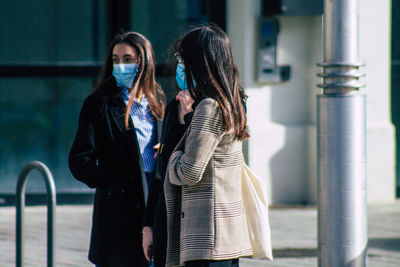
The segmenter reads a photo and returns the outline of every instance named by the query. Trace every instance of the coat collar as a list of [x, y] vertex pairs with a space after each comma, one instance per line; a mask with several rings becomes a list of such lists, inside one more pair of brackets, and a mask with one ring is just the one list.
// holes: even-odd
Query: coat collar
[[[118, 87], [114, 78], [110, 76], [100, 85], [96, 91], [97, 94], [104, 98], [108, 104], [110, 113], [112, 118], [120, 131], [126, 134], [131, 138], [131, 135], [134, 130], [134, 126], [131, 120], [128, 121], [129, 125], [128, 130], [125, 126], [125, 118], [126, 106], [124, 102], [122, 93], [121, 88]], [[157, 139], [159, 142], [161, 135], [161, 129], [162, 121], [157, 120], [156, 126], [157, 128]]]
[[108, 103], [112, 106], [120, 107], [125, 108], [125, 104], [124, 104], [121, 90], [117, 85], [115, 79], [111, 76], [107, 78], [106, 78], [102, 84], [97, 88], [96, 92], [100, 97], [105, 98]]

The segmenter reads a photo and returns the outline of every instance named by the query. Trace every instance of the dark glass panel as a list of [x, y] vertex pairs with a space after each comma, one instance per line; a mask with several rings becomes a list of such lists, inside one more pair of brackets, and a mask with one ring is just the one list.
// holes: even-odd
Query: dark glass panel
[[[68, 170], [67, 161], [68, 154], [78, 123], [78, 117], [83, 98], [90, 93], [92, 85], [92, 79], [20, 79], [0, 79], [0, 194], [15, 192], [17, 178], [24, 165], [33, 160], [39, 160], [46, 164], [52, 173], [56, 184], [57, 192], [88, 190], [86, 186], [74, 180]], [[28, 192], [44, 192], [44, 185], [37, 172], [32, 172], [32, 178], [28, 182]]]

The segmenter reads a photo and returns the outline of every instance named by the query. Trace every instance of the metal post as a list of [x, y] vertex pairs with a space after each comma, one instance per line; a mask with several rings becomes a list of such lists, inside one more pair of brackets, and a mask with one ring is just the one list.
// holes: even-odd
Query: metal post
[[322, 94], [317, 96], [317, 125], [318, 147], [318, 265], [325, 267], [366, 266], [367, 234], [366, 177], [366, 131], [365, 96], [359, 93], [358, 89], [363, 86], [358, 79], [364, 75], [359, 72], [360, 63], [358, 56], [358, 0], [324, 0], [324, 62], [317, 65], [323, 67], [323, 72], [318, 75], [322, 78], [322, 84], [317, 85], [322, 89]]
[[38, 170], [44, 179], [46, 185], [47, 197], [47, 267], [54, 267], [54, 246], [55, 248], [54, 237], [55, 209], [56, 203], [56, 193], [53, 177], [48, 168], [42, 163], [34, 160], [26, 165], [21, 172], [17, 182], [16, 203], [16, 267], [23, 267], [23, 229], [25, 201], [25, 191], [29, 173], [34, 169]]

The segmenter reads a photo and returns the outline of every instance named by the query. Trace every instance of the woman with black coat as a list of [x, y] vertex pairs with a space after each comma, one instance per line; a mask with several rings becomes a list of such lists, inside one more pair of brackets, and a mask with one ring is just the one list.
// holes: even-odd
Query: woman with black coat
[[151, 180], [151, 174], [155, 169], [154, 146], [159, 141], [161, 127], [157, 127], [164, 114], [164, 94], [155, 79], [155, 60], [151, 43], [140, 33], [129, 32], [124, 34], [117, 36], [110, 49], [103, 70], [103, 76], [94, 92], [85, 99], [80, 113], [78, 130], [69, 155], [69, 166], [72, 173], [75, 178], [91, 187], [96, 189], [94, 201], [92, 228], [89, 255], [89, 260], [99, 267], [111, 267], [146, 266], [146, 261], [143, 254], [141, 230], [148, 190]]
[[165, 200], [163, 186], [166, 168], [170, 156], [176, 145], [180, 140], [184, 134], [190, 123], [193, 113], [191, 112], [182, 117], [181, 109], [190, 109], [194, 108], [195, 104], [186, 90], [182, 90], [178, 94], [166, 107], [162, 129], [161, 138], [157, 155], [156, 167], [151, 185], [149, 191], [149, 195], [144, 218], [143, 237], [143, 249], [147, 259], [150, 260], [149, 248], [151, 251], [155, 267], [164, 267], [165, 265], [167, 242], [166, 211]]

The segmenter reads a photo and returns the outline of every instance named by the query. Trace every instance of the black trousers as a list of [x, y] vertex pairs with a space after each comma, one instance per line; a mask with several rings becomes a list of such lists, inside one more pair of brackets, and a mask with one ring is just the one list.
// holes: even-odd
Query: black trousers
[[218, 261], [212, 260], [198, 260], [185, 262], [185, 267], [239, 267], [239, 259], [231, 259], [229, 260], [216, 260]]

